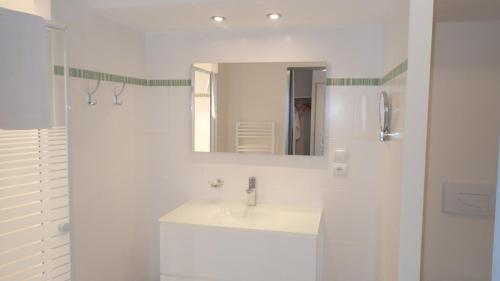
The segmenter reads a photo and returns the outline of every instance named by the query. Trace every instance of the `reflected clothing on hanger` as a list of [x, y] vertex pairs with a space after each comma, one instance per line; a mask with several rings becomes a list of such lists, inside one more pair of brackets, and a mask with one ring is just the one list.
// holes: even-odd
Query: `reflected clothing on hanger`
[[295, 140], [299, 140], [301, 136], [301, 120], [299, 112], [297, 108], [298, 107], [295, 107], [294, 112], [294, 121], [295, 119], [294, 126], [294, 132]]

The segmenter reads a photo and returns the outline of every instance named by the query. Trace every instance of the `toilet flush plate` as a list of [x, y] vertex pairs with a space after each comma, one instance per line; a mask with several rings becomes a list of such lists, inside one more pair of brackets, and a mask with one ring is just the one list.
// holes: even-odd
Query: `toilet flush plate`
[[482, 217], [493, 218], [495, 211], [495, 199], [496, 189], [495, 184], [473, 183], [463, 183], [445, 182], [443, 185], [443, 213], [475, 217]]

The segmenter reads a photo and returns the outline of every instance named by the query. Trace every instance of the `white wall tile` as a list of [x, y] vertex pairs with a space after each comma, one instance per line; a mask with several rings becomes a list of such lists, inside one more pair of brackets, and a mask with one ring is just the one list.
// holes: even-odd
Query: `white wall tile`
[[[310, 158], [300, 157], [191, 153], [190, 87], [126, 87], [123, 108], [112, 107], [113, 83], [103, 82], [97, 96], [99, 104], [93, 108], [86, 105], [84, 91], [96, 83], [72, 78], [73, 122], [75, 197], [75, 271], [78, 280], [159, 280], [159, 232], [157, 220], [161, 215], [188, 200], [203, 198], [220, 198], [228, 200], [244, 200], [249, 176], [257, 176], [259, 202], [323, 207], [328, 226], [325, 270], [326, 280], [374, 280], [373, 268], [377, 253], [371, 241], [376, 237], [377, 194], [380, 182], [380, 149], [374, 134], [378, 117], [376, 94], [379, 87], [328, 87], [328, 112], [329, 152], [338, 145], [349, 149], [349, 175], [344, 179], [333, 178], [330, 155]], [[363, 26], [310, 30], [278, 30], [274, 32], [254, 31], [147, 35], [145, 51], [141, 35], [86, 14], [78, 15], [78, 9], [64, 1], [56, 1], [55, 14], [70, 26], [71, 58], [73, 66], [142, 77], [180, 79], [189, 78], [191, 62], [198, 61], [325, 61], [329, 64], [329, 77], [377, 77], [383, 75], [383, 30], [377, 26]], [[208, 188], [208, 181], [219, 177], [225, 180], [225, 186], [219, 191]], [[145, 54], [147, 66], [140, 64]], [[191, 44], [202, 40], [206, 45]], [[96, 26], [86, 26], [96, 20]], [[99, 30], [92, 38], [94, 28]]]
[[381, 91], [380, 87], [375, 87], [361, 86], [355, 88], [354, 103], [354, 111], [353, 136], [357, 139], [363, 139], [376, 141], [378, 140], [379, 126], [379, 120], [378, 116], [379, 112], [379, 92]]
[[355, 243], [339, 241], [333, 241], [327, 245], [327, 252], [325, 266], [331, 268], [326, 273], [325, 280], [346, 281], [360, 280], [369, 281], [376, 281], [376, 266], [375, 259], [370, 255], [366, 255], [366, 252], [375, 251], [374, 247], [361, 243]]
[[[169, 103], [161, 105], [168, 111], [169, 133], [157, 136], [152, 144], [160, 146], [162, 141], [170, 147], [165, 154], [154, 158], [161, 168], [155, 168], [155, 177], [167, 184], [176, 186], [165, 186], [161, 209], [166, 211], [173, 208], [179, 201], [166, 199], [170, 191], [188, 195], [190, 199], [200, 199], [245, 200], [249, 176], [257, 176], [258, 202], [262, 203], [322, 206], [328, 226], [326, 241], [327, 261], [334, 263], [325, 265], [326, 276], [338, 278], [324, 280], [371, 280], [375, 279], [374, 266], [377, 254], [374, 246], [377, 240], [377, 202], [381, 184], [382, 148], [378, 142], [378, 93], [381, 87], [327, 87], [328, 151], [341, 146], [349, 149], [349, 175], [344, 178], [335, 178], [331, 167], [332, 159], [330, 152], [323, 157], [308, 158], [304, 157], [191, 153], [190, 89], [186, 87], [168, 89], [168, 99], [153, 101]], [[327, 61], [330, 66], [329, 75], [340, 77], [382, 77], [382, 32], [376, 37], [377, 29], [369, 28], [350, 28], [347, 35], [344, 29], [326, 30], [331, 36], [325, 37], [325, 33], [310, 32], [306, 35], [300, 31], [287, 31], [288, 38], [292, 38], [294, 43], [291, 49], [283, 54], [282, 35], [279, 31], [276, 38], [269, 38], [267, 34], [252, 31], [235, 34], [216, 33], [184, 34], [180, 38], [178, 34], [149, 34], [147, 40], [148, 68], [152, 77], [189, 78], [190, 64], [194, 61], [269, 61], [306, 60]], [[212, 190], [207, 182], [221, 177], [225, 183], [221, 190]], [[191, 36], [205, 40], [204, 48], [189, 43]], [[372, 58], [363, 61], [363, 67], [352, 62], [368, 55]], [[349, 264], [359, 258], [370, 261], [363, 264]], [[249, 51], [242, 56], [236, 49]], [[274, 49], [279, 50], [280, 55], [272, 54]], [[340, 258], [345, 254], [349, 261]], [[152, 255], [152, 260], [157, 260], [157, 256]], [[344, 245], [338, 241], [348, 241]], [[303, 45], [311, 48], [298, 48]], [[217, 46], [226, 46], [222, 50]], [[156, 104], [153, 108], [162, 107]], [[174, 195], [177, 199], [183, 196]]]
[[357, 90], [353, 87], [330, 87], [328, 90], [328, 121], [330, 122], [329, 129], [329, 138], [348, 138], [352, 136], [354, 123], [354, 114], [356, 98], [354, 92]]
[[345, 241], [355, 243], [368, 242], [372, 242], [376, 240], [377, 220], [377, 197], [375, 191], [367, 189], [353, 189], [345, 188], [343, 189], [322, 189], [321, 192], [322, 204], [323, 202], [325, 232], [329, 241]]

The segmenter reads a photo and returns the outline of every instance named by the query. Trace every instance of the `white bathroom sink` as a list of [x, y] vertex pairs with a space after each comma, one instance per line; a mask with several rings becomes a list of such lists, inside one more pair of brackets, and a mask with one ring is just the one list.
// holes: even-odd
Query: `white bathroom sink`
[[322, 281], [322, 248], [321, 209], [278, 205], [266, 205], [248, 206], [243, 202], [219, 202], [193, 201], [184, 204], [163, 216], [160, 220], [161, 258], [161, 281], [280, 281]]
[[219, 201], [215, 202], [203, 201], [193, 201], [184, 204], [160, 218], [159, 222], [188, 224], [235, 228], [285, 232], [303, 234], [318, 234], [321, 220], [321, 209], [314, 208], [279, 205], [273, 205], [263, 204], [255, 206], [248, 206], [243, 202], [233, 202]]

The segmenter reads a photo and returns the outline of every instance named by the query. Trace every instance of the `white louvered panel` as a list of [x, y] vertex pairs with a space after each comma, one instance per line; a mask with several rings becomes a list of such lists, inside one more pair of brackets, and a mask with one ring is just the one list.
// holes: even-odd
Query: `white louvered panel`
[[42, 206], [41, 202], [37, 201], [39, 202], [34, 202], [30, 204], [27, 204], [13, 208], [6, 209], [4, 210], [0, 210], [0, 222], [2, 222], [13, 219], [14, 218], [26, 216], [31, 214], [40, 213], [41, 211]]
[[[61, 163], [65, 163], [67, 158], [66, 151], [51, 151], [35, 153], [34, 154], [33, 150], [28, 153], [23, 153], [17, 154], [18, 153], [9, 154], [0, 154], [0, 172], [6, 172], [11, 171], [16, 169], [31, 168], [35, 165], [51, 165]], [[41, 162], [40, 158], [44, 159], [45, 162]]]
[[19, 196], [25, 194], [32, 193], [37, 191], [41, 191], [42, 189], [40, 186], [40, 182], [38, 181], [39, 182], [34, 182], [17, 185], [10, 186], [0, 189], [0, 198], [6, 199], [4, 198]]
[[[36, 136], [32, 134], [18, 135], [10, 133], [4, 134], [0, 134], [0, 137], [5, 136], [0, 140], [0, 144], [12, 143], [16, 143], [34, 142], [38, 142], [40, 141], [38, 137], [41, 136], [49, 136], [51, 137], [49, 141], [66, 139], [65, 138], [65, 133], [66, 132], [62, 131], [59, 133], [45, 133], [41, 132], [37, 135]], [[17, 141], [12, 141], [15, 140]]]
[[[56, 255], [52, 256], [49, 264], [47, 264], [46, 278], [48, 278], [45, 280], [69, 280], [71, 267], [70, 264], [70, 255], [67, 253], [60, 255], [56, 256]], [[69, 251], [69, 247], [65, 249]]]
[[[11, 246], [1, 245], [0, 251], [6, 255], [2, 258], [3, 260], [11, 258], [11, 263], [17, 252], [17, 257], [21, 259], [26, 257], [20, 255], [20, 254], [33, 255], [40, 253], [38, 249], [42, 250], [43, 261], [46, 266], [44, 270], [45, 274], [51, 270], [50, 265], [51, 267], [55, 257], [50, 255], [50, 249], [53, 248], [51, 240], [59, 240], [57, 239], [60, 234], [57, 229], [57, 224], [50, 224], [50, 223], [43, 226], [36, 227], [20, 231], [5, 236], [0, 239], [3, 240]], [[5, 277], [16, 272], [8, 272], [5, 274], [0, 275], [0, 280]], [[0, 267], [0, 273], [4, 267], [5, 268], [9, 264], [2, 264]], [[37, 247], [32, 247], [35, 245], [40, 245]], [[35, 251], [30, 253], [28, 250]], [[43, 240], [39, 237], [44, 237]], [[64, 236], [68, 236], [66, 233]], [[45, 280], [51, 280], [50, 278]]]
[[65, 138], [65, 132], [63, 129], [62, 131], [54, 132], [38, 132], [36, 136], [31, 133], [19, 134], [9, 132], [4, 134], [0, 133], [0, 137], [2, 137], [2, 140], [0, 140], [0, 144], [4, 143], [8, 143], [12, 141], [13, 140], [24, 140], [25, 142], [37, 140], [35, 141], [39, 141], [36, 137], [43, 136], [47, 136], [51, 138], [48, 141], [63, 139]]
[[15, 263], [15, 262], [24, 258], [29, 257], [34, 255], [38, 255], [42, 254], [43, 251], [46, 250], [45, 245], [40, 240], [39, 242], [27, 245], [23, 247], [18, 248], [14, 250], [9, 251], [2, 254], [0, 254], [0, 264], [5, 265], [11, 263]]
[[1, 236], [2, 244], [0, 244], [0, 253], [11, 251], [29, 244], [41, 242], [45, 234], [44, 227], [39, 226], [37, 227], [33, 227], [28, 229], [20, 230], [14, 233], [4, 234]]
[[11, 186], [0, 189], [0, 198], [14, 196], [19, 196], [20, 194], [31, 193], [29, 192], [39, 191], [43, 189], [48, 188], [67, 187], [67, 181], [66, 177], [61, 179], [57, 179], [46, 181], [42, 183], [38, 182], [34, 182]]
[[64, 254], [64, 255], [53, 258], [51, 264], [51, 275], [54, 276], [58, 276], [67, 272], [68, 272], [70, 262], [70, 258], [69, 254]]
[[54, 171], [38, 174], [31, 174], [18, 176], [7, 178], [0, 179], [0, 186], [4, 187], [8, 187], [14, 185], [29, 183], [32, 183], [37, 181], [41, 181], [41, 183], [43, 183], [49, 180], [62, 178], [67, 177], [67, 170], [57, 170], [59, 171]]
[[67, 235], [58, 234], [56, 235], [51, 237], [51, 238], [49, 241], [48, 245], [52, 250], [52, 248], [56, 248], [70, 243], [69, 236]]
[[70, 257], [69, 234], [60, 232], [58, 228], [61, 223], [69, 222], [68, 174], [66, 134], [65, 127], [44, 130], [0, 131], [0, 281], [39, 280], [70, 280]]
[[33, 146], [4, 148], [0, 149], [0, 157], [6, 157], [27, 154], [36, 155], [32, 153], [35, 149], [39, 151], [39, 153], [44, 153], [46, 154], [50, 152], [65, 150], [66, 148], [65, 146], [59, 145], [50, 146], [42, 145], [38, 146], [34, 145]]
[[13, 144], [15, 143], [9, 144], [0, 144], [0, 154], [6, 154], [15, 153], [16, 151], [23, 150], [36, 149], [47, 150], [64, 148], [65, 146], [65, 140], [61, 141], [47, 142], [40, 142], [24, 143], [19, 145]]
[[45, 220], [45, 216], [46, 215], [41, 212], [30, 215], [22, 217], [15, 218], [7, 221], [1, 222], [0, 223], [0, 233], [11, 233], [16, 232], [21, 230], [39, 225]]
[[66, 144], [66, 139], [60, 137], [56, 140], [42, 140], [42, 138], [50, 138], [50, 135], [38, 135], [39, 141], [29, 141], [22, 139], [13, 138], [8, 141], [0, 142], [0, 151], [3, 154], [9, 154], [14, 152], [18, 150], [29, 149], [36, 147], [38, 148], [42, 148], [42, 150], [55, 149], [59, 146], [60, 147], [64, 147]]
[[[19, 216], [10, 218], [6, 220], [0, 222], [0, 232], [5, 234], [18, 231], [24, 229], [38, 225], [42, 222], [48, 221], [51, 222], [55, 222], [55, 221], [68, 218], [69, 211], [68, 206], [53, 206], [55, 207], [48, 210], [36, 210], [34, 213], [22, 214]], [[67, 196], [59, 198], [58, 199], [60, 203], [65, 204], [65, 202], [60, 202], [64, 200], [68, 200]]]
[[39, 252], [41, 253], [27, 257], [22, 258], [22, 259], [11, 262], [0, 268], [0, 276], [7, 276], [10, 274], [22, 271], [28, 268], [36, 266], [43, 265], [43, 253]]
[[[55, 236], [48, 240], [43, 241], [39, 240], [33, 243], [24, 245], [11, 250], [2, 252], [0, 255], [0, 264], [4, 265], [10, 262], [16, 261], [29, 256], [40, 254], [40, 253], [50, 251], [54, 249], [58, 249], [66, 245], [69, 245], [69, 239], [68, 235], [59, 235], [61, 234]], [[59, 253], [57, 256], [61, 256], [63, 254]], [[50, 257], [57, 257], [54, 255]], [[69, 252], [69, 246], [67, 249]]]
[[60, 246], [50, 249], [50, 253], [49, 253], [52, 258], [60, 257], [68, 255], [68, 254], [70, 250], [69, 242], [68, 244], [64, 244]]
[[35, 166], [16, 168], [0, 170], [0, 179], [7, 179], [18, 178], [22, 177], [26, 175], [36, 175], [42, 173], [49, 173], [54, 171], [67, 170], [67, 164], [65, 163], [52, 164], [46, 163], [40, 163], [39, 165]]
[[69, 280], [70, 276], [70, 267], [69, 265], [65, 265], [60, 267], [52, 269], [52, 271], [55, 273], [50, 275], [51, 280], [60, 281], [58, 280], [65, 281]]
[[70, 280], [70, 272], [66, 272], [66, 273], [60, 275], [53, 278], [52, 280], [57, 281], [66, 281]]
[[19, 148], [8, 150], [0, 151], [0, 158], [5, 158], [7, 159], [12, 158], [16, 159], [24, 156], [25, 157], [29, 155], [32, 156], [48, 156], [49, 151], [51, 153], [58, 151], [66, 151], [65, 147], [60, 146], [56, 147], [50, 147], [42, 146], [37, 148], [39, 149], [36, 153], [34, 149], [35, 148], [37, 147], [25, 148]]
[[27, 193], [21, 193], [17, 195], [6, 197], [0, 199], [0, 217], [2, 212], [18, 207], [20, 207], [37, 202], [41, 202], [42, 201], [50, 203], [52, 209], [53, 208], [66, 205], [59, 203], [58, 199], [62, 196], [67, 196], [67, 188], [61, 188], [53, 189], [46, 188], [40, 187], [44, 189]]
[[[65, 154], [58, 156], [50, 155], [55, 150], [51, 150], [45, 155], [37, 154], [33, 154], [23, 158], [19, 157], [15, 157], [18, 159], [7, 160], [8, 156], [12, 156], [14, 154], [8, 154], [6, 153], [0, 154], [0, 157], [4, 156], [4, 158], [0, 158], [1, 159], [0, 170], [5, 172], [10, 171], [16, 169], [29, 168], [35, 165], [45, 164], [46, 165], [51, 165], [59, 163], [65, 163]], [[40, 162], [40, 157], [43, 157], [44, 162]]]
[[55, 209], [59, 207], [68, 206], [69, 198], [66, 196], [62, 197], [55, 198], [50, 200], [50, 210]]
[[[38, 272], [45, 275], [43, 280], [52, 280], [47, 277], [49, 272], [54, 268], [64, 266], [67, 271], [70, 267], [68, 260], [65, 260], [65, 264], [61, 266], [61, 262], [56, 260], [61, 257], [69, 256], [69, 241], [65, 241], [65, 244], [53, 246], [53, 241], [41, 242], [24, 247], [23, 248], [0, 255], [0, 264], [4, 265], [1, 270], [0, 275], [6, 277], [10, 274], [14, 274], [23, 270], [24, 269], [37, 266], [42, 262], [44, 262], [44, 271]], [[59, 239], [59, 243], [63, 241]], [[54, 260], [57, 262], [50, 262]]]
[[31, 277], [27, 279], [25, 280], [27, 281], [42, 281], [46, 280], [45, 276], [43, 275], [38, 275], [36, 276]]
[[26, 194], [18, 195], [20, 196], [13, 196], [2, 199], [0, 199], [0, 204], [1, 208], [2, 208], [0, 212], [4, 210], [9, 210], [13, 208], [19, 207], [37, 202], [40, 202], [47, 197], [40, 191], [39, 192], [35, 192]]
[[14, 153], [7, 155], [1, 155], [0, 153], [0, 163], [4, 163], [8, 165], [9, 161], [13, 161], [37, 159], [40, 157], [45, 159], [50, 156], [51, 158], [58, 157], [62, 157], [67, 158], [67, 153], [66, 149], [61, 149], [59, 150], [53, 150], [49, 152], [41, 151], [38, 152], [30, 151], [22, 153]]
[[[32, 267], [28, 267], [24, 270], [12, 273], [12, 274], [7, 275], [1, 279], [0, 280], [5, 281], [12, 281], [29, 280], [33, 278], [34, 277], [43, 276], [43, 272], [44, 268], [42, 263], [38, 265]], [[41, 280], [45, 280], [47, 279], [43, 279]]]
[[48, 195], [50, 199], [54, 199], [59, 198], [64, 196], [68, 196], [68, 192], [67, 188], [63, 187], [60, 187], [56, 188], [52, 188], [48, 190]]
[[56, 222], [62, 220], [67, 220], [69, 211], [68, 207], [61, 207], [51, 210], [49, 213], [49, 220], [52, 222]]

